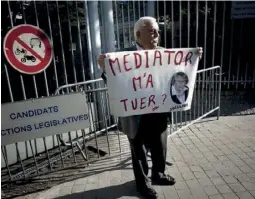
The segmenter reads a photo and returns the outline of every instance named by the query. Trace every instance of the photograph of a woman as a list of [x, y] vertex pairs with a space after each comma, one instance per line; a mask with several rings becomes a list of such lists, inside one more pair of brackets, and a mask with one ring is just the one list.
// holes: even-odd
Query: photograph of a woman
[[174, 103], [175, 102], [177, 104], [184, 104], [187, 99], [189, 91], [189, 89], [187, 85], [189, 81], [188, 76], [183, 72], [178, 72], [173, 75], [170, 86], [170, 95]]

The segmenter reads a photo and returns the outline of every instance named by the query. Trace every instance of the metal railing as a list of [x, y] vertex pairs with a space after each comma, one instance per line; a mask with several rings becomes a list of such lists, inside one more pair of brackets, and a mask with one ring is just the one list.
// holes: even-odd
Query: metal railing
[[[73, 92], [72, 91], [77, 89], [86, 93], [86, 102], [88, 106], [89, 113], [90, 127], [87, 129], [65, 133], [56, 136], [43, 138], [45, 148], [45, 152], [38, 155], [34, 153], [34, 145], [33, 147], [30, 139], [29, 143], [34, 156], [24, 160], [20, 158], [17, 164], [12, 165], [8, 164], [8, 156], [2, 146], [2, 153], [7, 167], [2, 169], [2, 183], [35, 177], [46, 173], [80, 165], [88, 165], [89, 163], [102, 158], [106, 158], [127, 153], [129, 153], [129, 145], [126, 137], [116, 129], [116, 123], [111, 114], [107, 89], [102, 79], [96, 79], [62, 86], [55, 90], [56, 95]], [[216, 66], [206, 69], [202, 69], [197, 72], [197, 78], [194, 91], [192, 105], [190, 110], [177, 112], [172, 113], [172, 120], [170, 124], [170, 136], [178, 132], [201, 119], [216, 111], [219, 119], [220, 107], [221, 73], [221, 66]], [[49, 150], [47, 146], [49, 139], [56, 140], [56, 144]], [[102, 118], [96, 117], [97, 111], [101, 113]], [[21, 152], [17, 146], [17, 153], [19, 157]], [[100, 109], [98, 109], [96, 101], [101, 104]], [[98, 87], [94, 88], [96, 83]]]

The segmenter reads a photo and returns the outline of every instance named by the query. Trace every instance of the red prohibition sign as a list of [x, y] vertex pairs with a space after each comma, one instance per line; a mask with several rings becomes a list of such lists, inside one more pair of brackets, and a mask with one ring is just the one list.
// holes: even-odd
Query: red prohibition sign
[[38, 27], [32, 25], [25, 24], [16, 26], [9, 31], [6, 36], [3, 43], [4, 47], [4, 53], [7, 60], [13, 68], [17, 70], [22, 73], [29, 74], [36, 74], [41, 72], [45, 70], [50, 64], [52, 60], [53, 54], [53, 50], [51, 42], [49, 38], [45, 32]]

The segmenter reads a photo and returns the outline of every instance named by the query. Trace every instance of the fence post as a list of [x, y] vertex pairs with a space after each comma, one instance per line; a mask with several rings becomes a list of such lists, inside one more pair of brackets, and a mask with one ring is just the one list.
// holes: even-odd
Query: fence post
[[102, 6], [102, 20], [104, 32], [103, 38], [104, 40], [103, 51], [106, 52], [114, 52], [115, 50], [115, 37], [113, 13], [113, 6], [112, 1], [103, 1], [101, 2], [100, 2]]
[[[113, 5], [112, 1], [101, 1], [102, 12], [102, 16], [103, 34], [104, 32], [103, 37], [104, 40], [103, 45], [103, 51], [104, 53], [111, 52], [115, 52], [116, 48], [115, 47], [115, 31], [113, 13]], [[101, 108], [105, 108], [104, 112], [106, 115], [110, 115], [110, 114], [106, 106], [105, 106]], [[114, 123], [114, 119], [115, 120], [113, 116], [111, 116], [109, 122], [111, 123], [109, 124], [107, 121], [108, 125], [109, 125]], [[105, 96], [101, 96], [104, 103], [107, 100]]]
[[155, 8], [154, 10], [155, 5], [155, 1], [148, 1], [147, 4], [146, 11], [146, 15], [149, 16], [154, 17], [155, 15]]
[[94, 80], [95, 79], [100, 78], [101, 74], [100, 68], [99, 67], [97, 63], [97, 59], [98, 57], [101, 53], [101, 45], [100, 28], [99, 17], [98, 12], [99, 14], [98, 7], [98, 1], [85, 1], [86, 4], [87, 2], [88, 12], [88, 18], [90, 29], [90, 38], [86, 38], [91, 41], [91, 50], [92, 58], [93, 68], [94, 74], [91, 74]]
[[[87, 3], [88, 20], [90, 28], [89, 29], [90, 33], [90, 37], [86, 38], [91, 41], [91, 52], [88, 52], [92, 54], [92, 62], [93, 66], [90, 66], [93, 72], [95, 72], [90, 76], [94, 79], [100, 78], [102, 72], [98, 65], [97, 60], [98, 57], [101, 53], [101, 42], [100, 27], [99, 14], [98, 5], [98, 1], [85, 1], [85, 5]], [[104, 116], [102, 114], [102, 105], [100, 102], [100, 96], [101, 95], [97, 94], [93, 96], [94, 102], [94, 107], [95, 105], [94, 112], [96, 121], [94, 121], [95, 123], [96, 128], [100, 128], [100, 121], [102, 121]], [[96, 88], [97, 87], [101, 86], [99, 84], [95, 84]]]

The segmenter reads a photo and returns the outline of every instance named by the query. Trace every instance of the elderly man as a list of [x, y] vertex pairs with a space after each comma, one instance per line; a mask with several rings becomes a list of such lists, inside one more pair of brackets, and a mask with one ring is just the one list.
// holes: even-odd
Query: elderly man
[[[149, 114], [134, 116], [123, 117], [119, 118], [120, 123], [119, 130], [126, 134], [128, 137], [130, 144], [133, 168], [137, 189], [145, 198], [152, 199], [157, 198], [157, 194], [151, 185], [150, 182], [157, 185], [175, 185], [175, 179], [169, 175], [165, 174], [167, 147], [167, 121], [169, 113], [155, 113], [153, 114]], [[136, 45], [132, 47], [122, 50], [127, 51], [146, 50], [162, 48], [158, 46], [159, 34], [159, 27], [155, 18], [149, 17], [141, 17], [136, 23], [134, 27], [134, 34], [136, 41]], [[146, 149], [150, 150], [151, 154], [152, 163], [151, 182], [148, 176], [149, 171], [146, 153]], [[100, 55], [97, 62], [104, 71], [104, 59], [106, 55]], [[103, 73], [102, 78], [106, 81], [105, 73]]]

